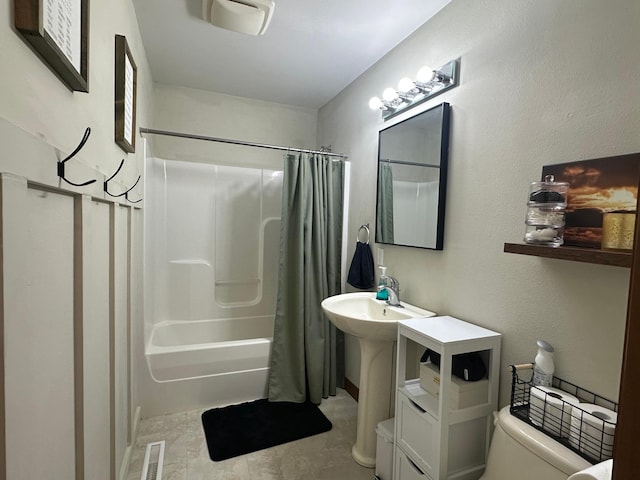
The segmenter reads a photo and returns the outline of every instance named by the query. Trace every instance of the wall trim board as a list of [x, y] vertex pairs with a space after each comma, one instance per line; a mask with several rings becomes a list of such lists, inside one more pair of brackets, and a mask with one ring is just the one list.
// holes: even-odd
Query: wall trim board
[[132, 354], [131, 350], [132, 346], [132, 307], [133, 303], [131, 298], [132, 286], [132, 271], [133, 225], [133, 218], [132, 209], [126, 210], [127, 218], [126, 276], [126, 347], [126, 352], [127, 358], [126, 362], [127, 370], [127, 380], [126, 384], [127, 388], [127, 440], [130, 447], [132, 444], [132, 430], [133, 416], [134, 412], [131, 411], [132, 401], [132, 376], [131, 372], [132, 360]]
[[114, 264], [116, 239], [115, 237], [116, 213], [115, 204], [111, 204], [109, 212], [109, 255], [110, 259], [109, 264], [109, 364], [110, 420], [110, 472], [109, 479], [116, 480], [116, 427], [115, 418], [116, 414], [115, 373], [115, 268]]
[[129, 467], [133, 451], [132, 445], [128, 445], [125, 450], [121, 464], [119, 470], [118, 480], [125, 480], [127, 479]]
[[0, 306], [0, 402], [0, 480], [6, 480], [6, 441], [5, 437], [6, 433], [5, 424], [5, 383], [4, 374], [5, 370], [4, 337], [4, 319], [5, 315], [4, 300], [4, 242], [1, 240], [4, 239], [4, 209], [9, 207], [4, 203], [4, 189], [5, 175], [0, 177]]
[[344, 387], [347, 393], [357, 402], [359, 397], [359, 388], [354, 384], [347, 378], [345, 376], [345, 387]]
[[136, 445], [137, 439], [140, 423], [142, 416], [141, 407], [142, 406], [138, 405], [135, 410], [133, 417], [132, 434], [132, 445]]
[[131, 405], [131, 355], [130, 284], [130, 262], [131, 238], [129, 228], [132, 209], [125, 205], [112, 204], [110, 215], [110, 265], [109, 269], [110, 283], [110, 362], [111, 404], [110, 408], [112, 416], [111, 439], [113, 476], [119, 477], [124, 458], [131, 443], [131, 425], [133, 416]]
[[74, 311], [73, 315], [74, 371], [74, 388], [75, 444], [76, 480], [81, 480], [85, 479], [84, 422], [84, 325], [84, 260], [83, 256], [85, 243], [84, 239], [85, 225], [84, 218], [87, 208], [88, 197], [77, 195], [74, 199], [74, 250], [73, 283]]
[[141, 418], [141, 408], [138, 404], [133, 415], [132, 430], [132, 439], [130, 444], [127, 448], [124, 455], [122, 463], [120, 467], [120, 473], [119, 480], [126, 480], [129, 474], [129, 470], [131, 465], [131, 461], [137, 441], [137, 437]]

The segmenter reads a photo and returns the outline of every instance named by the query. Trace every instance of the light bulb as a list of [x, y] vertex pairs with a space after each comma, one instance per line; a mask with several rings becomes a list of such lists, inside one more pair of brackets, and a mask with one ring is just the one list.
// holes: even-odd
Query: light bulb
[[434, 71], [431, 67], [427, 66], [423, 66], [417, 73], [417, 80], [421, 83], [426, 83], [432, 80], [434, 76]]
[[390, 102], [394, 100], [398, 97], [398, 94], [393, 88], [389, 87], [390, 88], [386, 88], [383, 92], [383, 99], [386, 101]]
[[406, 93], [412, 90], [415, 86], [414, 82], [409, 78], [408, 77], [404, 77], [399, 81], [398, 86], [398, 90], [403, 93]]
[[375, 96], [369, 100], [369, 106], [372, 110], [376, 110], [380, 109], [383, 105], [382, 101], [379, 97]]

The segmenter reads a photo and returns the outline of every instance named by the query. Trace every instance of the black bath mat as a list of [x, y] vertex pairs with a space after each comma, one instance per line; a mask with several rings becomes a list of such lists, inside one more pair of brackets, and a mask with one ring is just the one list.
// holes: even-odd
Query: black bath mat
[[328, 431], [332, 428], [332, 424], [324, 415], [317, 406], [311, 403], [269, 402], [266, 398], [261, 400], [208, 410], [201, 415], [210, 458], [214, 461], [219, 461], [278, 445]]

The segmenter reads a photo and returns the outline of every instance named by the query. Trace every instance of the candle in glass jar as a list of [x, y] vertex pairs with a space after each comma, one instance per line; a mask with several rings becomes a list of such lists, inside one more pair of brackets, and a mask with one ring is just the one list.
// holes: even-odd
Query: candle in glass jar
[[603, 214], [602, 245], [602, 249], [618, 249], [631, 250], [633, 246], [636, 212], [634, 211], [611, 211]]

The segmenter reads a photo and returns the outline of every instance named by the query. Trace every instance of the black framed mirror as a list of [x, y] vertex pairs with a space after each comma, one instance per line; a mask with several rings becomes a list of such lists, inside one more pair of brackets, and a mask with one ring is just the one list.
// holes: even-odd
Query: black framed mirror
[[376, 243], [398, 245], [439, 250], [443, 250], [444, 222], [447, 175], [450, 117], [450, 104], [443, 103], [383, 129], [379, 131], [376, 221]]

